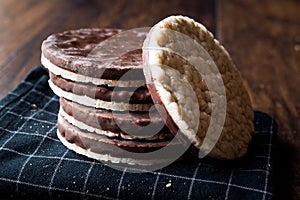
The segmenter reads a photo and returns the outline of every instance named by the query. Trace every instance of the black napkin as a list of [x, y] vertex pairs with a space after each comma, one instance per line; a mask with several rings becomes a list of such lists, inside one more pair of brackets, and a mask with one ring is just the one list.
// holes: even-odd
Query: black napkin
[[255, 132], [247, 155], [242, 159], [232, 162], [222, 162], [207, 158], [201, 160], [195, 159], [178, 161], [158, 171], [143, 173], [131, 173], [126, 170], [121, 171], [112, 168], [102, 163], [77, 154], [67, 149], [61, 144], [56, 135], [56, 123], [59, 106], [58, 97], [52, 93], [48, 85], [48, 73], [41, 67], [35, 67], [15, 90], [11, 92], [0, 101], [0, 160], [1, 164], [0, 177], [0, 193], [1, 197], [40, 199], [50, 198], [55, 199], [67, 199], [71, 198], [82, 199], [153, 199], [270, 199], [272, 195], [271, 181], [272, 175], [272, 150], [276, 135], [277, 126], [274, 120], [266, 114], [255, 110]]

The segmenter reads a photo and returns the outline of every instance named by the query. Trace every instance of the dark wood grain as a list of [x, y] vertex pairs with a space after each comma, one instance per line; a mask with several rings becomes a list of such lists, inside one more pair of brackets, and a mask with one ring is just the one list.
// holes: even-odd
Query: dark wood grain
[[[300, 140], [300, 88], [299, 90], [300, 79], [300, 1], [279, 1], [275, 4], [274, 1], [244, 0], [235, 0], [227, 2], [220, 1], [218, 7], [218, 18], [217, 22], [218, 36], [222, 42], [231, 54], [244, 79], [251, 96], [252, 103], [255, 109], [264, 111], [275, 117], [279, 126], [279, 138], [278, 155], [283, 158], [276, 160], [275, 173], [275, 192], [279, 199], [300, 198], [300, 158], [299, 154]], [[291, 162], [283, 162], [283, 160]]]
[[148, 0], [134, 0], [130, 1], [120, 0], [101, 1], [97, 0], [68, 0], [64, 1], [58, 0], [45, 1], [35, 0], [20, 1], [16, 0], [0, 0], [0, 98], [13, 89], [24, 77], [29, 70], [40, 63], [40, 44], [49, 34], [63, 30], [87, 27], [111, 27], [128, 29], [152, 25], [167, 16], [175, 14], [187, 15], [201, 22], [211, 30], [228, 50], [241, 73], [250, 95], [254, 108], [261, 110], [273, 116], [279, 125], [279, 142], [275, 151], [276, 155], [274, 169], [274, 191], [277, 199], [300, 199], [300, 89], [300, 0], [273, 1], [245, 0], [216, 1], [208, 0], [193, 1], [179, 0], [170, 1]]

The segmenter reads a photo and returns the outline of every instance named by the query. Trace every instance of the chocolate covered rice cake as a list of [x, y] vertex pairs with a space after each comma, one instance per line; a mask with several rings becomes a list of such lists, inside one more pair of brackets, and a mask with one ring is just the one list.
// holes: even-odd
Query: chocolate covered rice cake
[[[48, 83], [52, 89], [60, 98], [60, 110], [58, 116], [58, 124], [57, 135], [64, 145], [78, 153], [103, 161], [110, 161], [114, 163], [121, 163], [147, 165], [153, 163], [139, 155], [129, 159], [130, 154], [117, 154], [115, 146], [127, 151], [138, 153], [154, 151], [169, 144], [173, 137], [164, 123], [163, 119], [157, 112], [153, 106], [153, 102], [146, 86], [142, 69], [142, 54], [141, 49], [142, 43], [146, 36], [147, 32], [134, 32], [128, 35], [126, 41], [115, 39], [122, 30], [116, 29], [78, 29], [54, 34], [48, 37], [43, 43], [41, 60], [44, 67], [48, 69], [50, 78]], [[139, 42], [138, 49], [118, 55], [119, 46], [125, 44], [132, 48]], [[113, 45], [108, 45], [110, 49], [102, 50], [102, 43], [109, 38]], [[115, 50], [117, 55], [113, 55]]]

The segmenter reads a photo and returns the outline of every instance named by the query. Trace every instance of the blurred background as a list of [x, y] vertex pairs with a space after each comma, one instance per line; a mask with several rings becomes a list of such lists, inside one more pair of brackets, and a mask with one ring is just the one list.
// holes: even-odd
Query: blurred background
[[70, 29], [93, 27], [108, 27], [128, 29], [154, 25], [155, 23], [168, 16], [177, 14], [186, 15], [204, 24], [228, 50], [241, 73], [245, 84], [250, 94], [252, 103], [254, 108], [265, 112], [274, 117], [279, 125], [277, 156], [274, 161], [274, 191], [280, 199], [300, 199], [300, 89], [300, 0], [267, 0], [263, 1], [257, 0], [199, 0], [195, 1], [181, 0], [166, 1], [152, 0], [134, 0], [130, 1], [120, 0], [101, 1], [97, 0], [53, 0], [49, 1], [33, 0], [0, 0], [0, 98], [13, 89], [25, 76], [30, 69], [40, 64], [40, 47], [43, 40], [52, 33]]

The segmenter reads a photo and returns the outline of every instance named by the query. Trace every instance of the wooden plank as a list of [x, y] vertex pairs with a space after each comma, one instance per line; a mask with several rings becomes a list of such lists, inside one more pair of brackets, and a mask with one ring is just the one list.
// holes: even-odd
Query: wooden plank
[[[277, 165], [274, 170], [275, 174], [275, 194], [280, 198], [288, 199], [292, 197], [296, 198], [300, 198], [300, 189], [299, 185], [300, 177], [300, 154], [299, 150], [300, 142], [300, 91], [299, 87], [300, 81], [300, 18], [299, 12], [300, 6], [300, 1], [287, 0], [274, 2], [270, 0], [265, 1], [253, 0], [234, 0], [230, 1], [219, 1], [217, 25], [218, 31], [218, 37], [231, 54], [235, 63], [240, 70], [250, 93], [254, 108], [266, 112], [275, 117], [279, 126], [279, 149], [281, 158], [276, 157]], [[289, 170], [290, 167], [294, 168], [292, 174], [288, 171], [281, 170]], [[287, 180], [290, 178], [294, 180]], [[291, 190], [291, 183], [293, 186]]]

